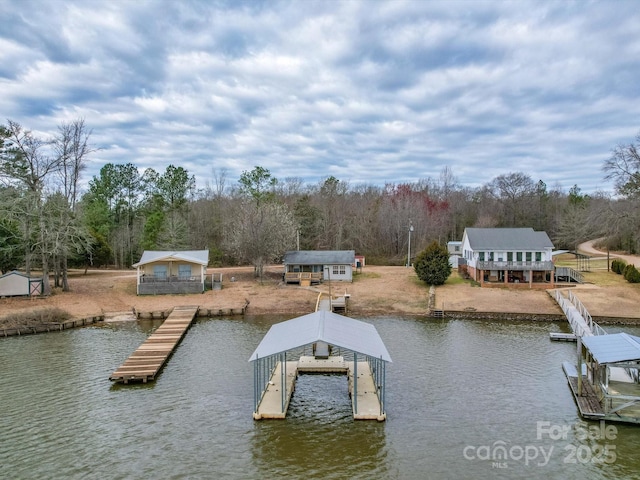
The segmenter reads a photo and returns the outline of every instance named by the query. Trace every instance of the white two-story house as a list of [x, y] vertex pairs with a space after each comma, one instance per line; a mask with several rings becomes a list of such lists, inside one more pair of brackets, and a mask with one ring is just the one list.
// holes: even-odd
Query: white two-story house
[[535, 231], [531, 228], [466, 228], [463, 235], [462, 244], [462, 255], [467, 273], [473, 279], [483, 285], [489, 286], [498, 285], [521, 286], [543, 288], [554, 288], [554, 266], [552, 258], [553, 245], [546, 232]]

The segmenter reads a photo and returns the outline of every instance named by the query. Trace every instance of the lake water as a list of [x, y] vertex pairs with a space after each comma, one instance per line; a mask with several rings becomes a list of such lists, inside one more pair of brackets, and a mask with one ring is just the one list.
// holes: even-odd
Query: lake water
[[252, 420], [253, 380], [249, 357], [270, 326], [286, 318], [251, 317], [197, 320], [155, 383], [144, 385], [114, 385], [107, 378], [144, 340], [160, 322], [145, 321], [104, 325], [40, 335], [0, 339], [0, 477], [10, 479], [103, 479], [298, 478], [302, 479], [385, 478], [395, 479], [446, 478], [524, 478], [603, 479], [636, 478], [640, 465], [640, 427], [581, 422], [561, 367], [562, 361], [575, 359], [575, 344], [550, 342], [549, 331], [568, 331], [564, 323], [501, 322], [402, 318], [364, 319], [375, 325], [393, 360], [387, 369], [387, 422], [352, 421], [345, 376], [304, 375], [299, 378], [287, 420]]

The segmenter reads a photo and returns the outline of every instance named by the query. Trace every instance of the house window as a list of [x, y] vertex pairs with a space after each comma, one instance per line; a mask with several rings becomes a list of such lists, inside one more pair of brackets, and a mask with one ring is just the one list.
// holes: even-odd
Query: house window
[[489, 261], [494, 261], [494, 252], [489, 252]]
[[526, 252], [526, 260], [527, 262], [531, 262], [532, 258], [532, 253], [530, 252]]
[[346, 269], [345, 265], [333, 265], [332, 273], [335, 275], [345, 275], [346, 273]]
[[521, 262], [522, 260], [522, 252], [516, 252], [516, 261]]
[[538, 263], [539, 262], [542, 260], [542, 252], [535, 252], [535, 259]]
[[191, 277], [191, 265], [185, 264], [180, 264], [178, 267], [178, 273], [179, 277]]
[[479, 252], [479, 261], [484, 261], [485, 259], [485, 252]]
[[513, 252], [507, 252], [507, 260], [508, 262], [512, 262], [513, 260]]
[[167, 276], [167, 266], [165, 265], [154, 265], [153, 267], [153, 271], [154, 277], [159, 278], [166, 278]]

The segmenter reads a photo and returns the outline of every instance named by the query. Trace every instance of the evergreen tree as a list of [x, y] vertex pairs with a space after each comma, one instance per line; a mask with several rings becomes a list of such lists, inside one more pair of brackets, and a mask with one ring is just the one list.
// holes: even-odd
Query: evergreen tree
[[437, 241], [433, 241], [417, 256], [414, 264], [414, 268], [419, 279], [430, 285], [443, 285], [451, 273], [452, 268], [449, 262], [449, 254], [446, 248], [440, 245]]

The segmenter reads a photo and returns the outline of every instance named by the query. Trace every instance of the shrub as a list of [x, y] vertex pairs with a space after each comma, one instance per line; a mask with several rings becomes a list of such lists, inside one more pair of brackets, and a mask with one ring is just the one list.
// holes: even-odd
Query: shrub
[[624, 269], [627, 265], [626, 261], [621, 259], [613, 259], [611, 263], [611, 270], [614, 272], [618, 274], [623, 274]]
[[630, 283], [640, 283], [640, 272], [634, 265], [630, 264], [625, 267], [624, 272], [624, 278]]
[[423, 251], [417, 256], [414, 264], [414, 268], [419, 279], [430, 285], [443, 285], [451, 273], [452, 267], [449, 261], [449, 254], [447, 248], [442, 246], [435, 240]]

